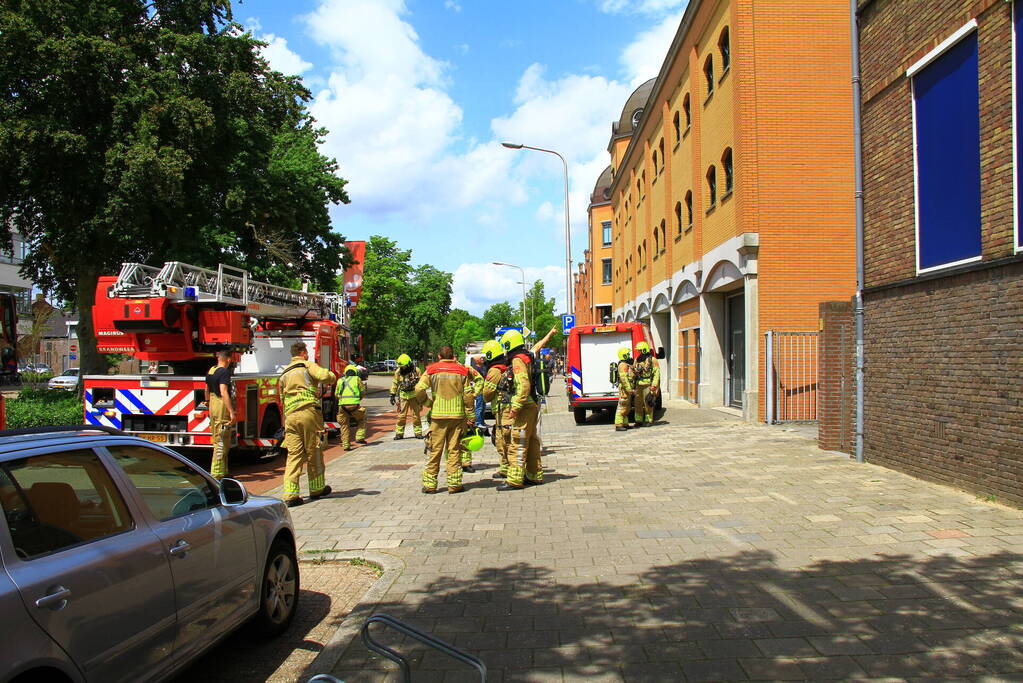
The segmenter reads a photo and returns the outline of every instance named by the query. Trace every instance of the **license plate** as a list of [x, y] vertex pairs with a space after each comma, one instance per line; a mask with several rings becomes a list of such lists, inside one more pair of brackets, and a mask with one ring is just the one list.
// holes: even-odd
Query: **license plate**
[[616, 326], [604, 326], [602, 327], [597, 327], [592, 330], [596, 333], [605, 333], [618, 331]]
[[166, 434], [152, 433], [141, 433], [136, 435], [138, 437], [152, 442], [159, 443], [165, 443], [169, 440]]

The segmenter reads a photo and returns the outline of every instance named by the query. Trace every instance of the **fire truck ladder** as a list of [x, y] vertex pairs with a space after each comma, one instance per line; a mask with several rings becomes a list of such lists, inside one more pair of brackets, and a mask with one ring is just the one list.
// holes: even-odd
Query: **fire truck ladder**
[[185, 302], [210, 303], [243, 310], [257, 318], [330, 318], [345, 325], [347, 309], [342, 295], [335, 293], [319, 293], [287, 288], [250, 279], [248, 271], [221, 264], [214, 270], [179, 262], [166, 262], [161, 269], [138, 263], [124, 263], [117, 280], [110, 290], [110, 295], [122, 298], [162, 297]]

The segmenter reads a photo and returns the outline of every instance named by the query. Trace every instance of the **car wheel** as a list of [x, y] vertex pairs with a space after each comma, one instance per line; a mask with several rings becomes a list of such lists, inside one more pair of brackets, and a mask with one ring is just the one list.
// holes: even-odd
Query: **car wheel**
[[294, 549], [286, 540], [278, 539], [271, 546], [262, 577], [260, 590], [259, 609], [252, 623], [254, 630], [262, 636], [271, 637], [283, 633], [289, 626], [294, 618], [298, 606], [300, 582], [298, 565]]
[[586, 410], [583, 408], [575, 408], [573, 412], [574, 418], [576, 424], [584, 424], [586, 420]]

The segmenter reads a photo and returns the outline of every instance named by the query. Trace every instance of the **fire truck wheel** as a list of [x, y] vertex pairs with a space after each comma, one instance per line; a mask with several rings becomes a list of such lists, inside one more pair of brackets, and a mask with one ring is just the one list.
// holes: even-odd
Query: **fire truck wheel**
[[573, 411], [575, 423], [580, 425], [585, 423], [586, 419], [586, 408], [575, 408]]

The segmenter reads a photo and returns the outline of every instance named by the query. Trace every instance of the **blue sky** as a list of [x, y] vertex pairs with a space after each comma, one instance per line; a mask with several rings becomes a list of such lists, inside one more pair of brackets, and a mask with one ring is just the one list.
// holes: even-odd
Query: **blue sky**
[[493, 302], [520, 298], [519, 271], [490, 265], [495, 259], [524, 266], [527, 280], [543, 279], [561, 307], [565, 298], [563, 184], [560, 161], [550, 155], [501, 148], [502, 139], [556, 149], [570, 161], [573, 263], [578, 263], [585, 245], [586, 204], [596, 178], [606, 165], [610, 126], [634, 87], [657, 73], [679, 21], [686, 0], [321, 0], [247, 0], [235, 3], [235, 18], [268, 44], [264, 52], [275, 69], [302, 75], [313, 94], [312, 113], [330, 132], [323, 151], [338, 160], [353, 203], [331, 210], [335, 229], [352, 240], [382, 233], [412, 250], [416, 263], [429, 263], [455, 274], [454, 305], [479, 314]]

